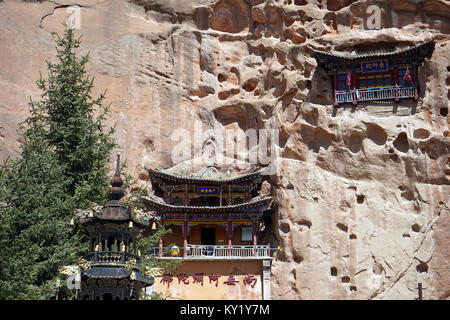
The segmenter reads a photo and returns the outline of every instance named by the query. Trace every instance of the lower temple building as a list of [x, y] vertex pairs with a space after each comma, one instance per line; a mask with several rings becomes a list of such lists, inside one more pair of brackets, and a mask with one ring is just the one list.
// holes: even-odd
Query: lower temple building
[[154, 248], [152, 253], [160, 259], [184, 259], [175, 273], [155, 277], [154, 291], [162, 293], [169, 298], [184, 299], [250, 299], [265, 300], [270, 299], [270, 277], [271, 253], [274, 249], [263, 240], [271, 221], [271, 215], [275, 204], [269, 194], [267, 182], [263, 181], [261, 170], [242, 173], [222, 173], [212, 166], [207, 166], [195, 174], [181, 174], [155, 169], [147, 169], [153, 188], [153, 194], [143, 199], [146, 210], [153, 211], [161, 226], [173, 231], [160, 240], [159, 247]]

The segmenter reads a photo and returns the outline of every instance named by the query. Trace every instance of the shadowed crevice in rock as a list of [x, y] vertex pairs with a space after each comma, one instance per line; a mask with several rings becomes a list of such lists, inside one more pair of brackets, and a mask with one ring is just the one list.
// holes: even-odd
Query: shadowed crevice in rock
[[405, 132], [401, 132], [393, 142], [394, 147], [399, 151], [405, 153], [407, 153], [409, 149], [409, 144], [408, 140], [407, 135]]
[[374, 123], [368, 123], [367, 126], [367, 138], [369, 139], [376, 144], [380, 146], [384, 145], [386, 143], [387, 139], [387, 134], [385, 130], [381, 127], [378, 125]]

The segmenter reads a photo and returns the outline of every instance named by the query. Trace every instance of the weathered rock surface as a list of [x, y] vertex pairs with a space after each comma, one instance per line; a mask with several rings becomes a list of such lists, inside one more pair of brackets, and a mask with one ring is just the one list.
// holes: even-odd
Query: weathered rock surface
[[[117, 123], [116, 140], [132, 173], [144, 184], [148, 183], [144, 165], [168, 167], [175, 166], [170, 153], [177, 142], [171, 140], [172, 133], [181, 127], [193, 135], [196, 123], [201, 123], [203, 129], [234, 129], [241, 132], [251, 129], [273, 128], [279, 131], [277, 170], [270, 180], [273, 194], [280, 204], [268, 238], [272, 247], [281, 247], [272, 264], [272, 294], [274, 299], [416, 299], [418, 281], [423, 284], [425, 299], [446, 299], [450, 298], [449, 197], [450, 162], [449, 157], [450, 40], [449, 31], [450, 7], [447, 0], [346, 1], [342, 0], [287, 0], [283, 1], [245, 0], [113, 0], [45, 1], [34, 3], [12, 0], [0, 1], [0, 159], [15, 155], [18, 147], [17, 124], [26, 117], [28, 97], [39, 98], [35, 83], [41, 70], [45, 75], [45, 59], [54, 59], [54, 31], [61, 34], [72, 4], [80, 6], [81, 28], [75, 32], [84, 36], [80, 54], [90, 52], [89, 73], [95, 76], [96, 94], [107, 89], [107, 99], [111, 104], [110, 124]], [[333, 113], [331, 80], [311, 55], [309, 48], [342, 50], [355, 45], [380, 41], [396, 43], [400, 46], [414, 45], [430, 39], [437, 34], [434, 54], [419, 68], [420, 102], [403, 101], [395, 108], [393, 102], [360, 104], [355, 108], [340, 108]], [[368, 4], [381, 7], [381, 30], [367, 30]], [[192, 152], [201, 151], [212, 139], [209, 133], [193, 146]]]

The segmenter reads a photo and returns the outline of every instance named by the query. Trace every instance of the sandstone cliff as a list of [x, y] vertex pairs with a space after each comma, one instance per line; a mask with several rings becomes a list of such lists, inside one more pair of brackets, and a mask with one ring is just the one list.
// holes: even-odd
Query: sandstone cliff
[[[82, 54], [90, 51], [89, 73], [95, 76], [96, 93], [107, 90], [107, 99], [111, 104], [110, 123], [117, 123], [116, 139], [131, 171], [144, 185], [149, 181], [143, 166], [173, 167], [171, 132], [182, 127], [193, 133], [195, 123], [201, 123], [204, 129], [275, 129], [280, 132], [276, 173], [270, 177], [271, 191], [280, 204], [267, 239], [274, 246], [283, 248], [272, 263], [272, 295], [274, 299], [413, 299], [417, 297], [417, 282], [423, 283], [425, 299], [446, 299], [450, 298], [449, 184], [450, 172], [449, 149], [450, 47], [450, 4], [443, 0], [390, 0], [386, 1], [312, 0], [130, 0], [26, 1], [0, 0], [0, 140], [0, 159], [15, 155], [18, 144], [16, 130], [18, 123], [26, 117], [28, 97], [39, 98], [35, 83], [41, 70], [45, 75], [45, 60], [54, 58], [54, 32], [61, 34], [73, 4], [80, 8], [80, 29], [75, 32], [83, 36]], [[333, 110], [331, 80], [317, 64], [309, 49], [345, 49], [360, 44], [386, 42], [402, 47], [415, 45], [429, 40], [437, 35], [434, 53], [419, 69], [420, 102], [403, 101], [395, 108], [393, 103], [365, 104]], [[373, 4], [381, 8], [381, 29], [372, 31], [367, 28], [367, 7]], [[201, 151], [211, 137], [205, 137], [195, 148]]]

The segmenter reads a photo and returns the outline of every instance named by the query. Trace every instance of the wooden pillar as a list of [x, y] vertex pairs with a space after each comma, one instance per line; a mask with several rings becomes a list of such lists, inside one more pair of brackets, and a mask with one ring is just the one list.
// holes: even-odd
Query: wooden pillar
[[418, 300], [422, 300], [423, 299], [422, 294], [422, 283], [418, 283]]
[[[185, 214], [184, 217], [184, 227], [183, 225], [184, 240], [183, 244], [184, 250], [183, 256], [185, 257], [187, 256], [187, 252], [188, 234], [188, 227], [187, 214]], [[187, 206], [189, 205], [188, 188], [188, 186], [189, 185], [185, 184], [185, 190], [184, 201], [184, 205]]]
[[159, 256], [162, 257], [163, 251], [163, 240], [161, 237], [159, 240]]
[[398, 91], [398, 68], [399, 67], [395, 66], [394, 71], [394, 76], [395, 92], [395, 102], [397, 103], [399, 102]]
[[228, 240], [228, 256], [231, 256], [232, 254], [232, 248], [231, 250], [232, 242], [232, 224], [231, 215], [229, 212], [228, 217], [228, 226], [227, 230]]
[[186, 183], [185, 185], [184, 201], [184, 205], [187, 206], [189, 205], [188, 188], [188, 186]]
[[420, 100], [419, 99], [418, 91], [418, 87], [417, 70], [417, 65], [413, 65], [413, 80], [415, 88], [414, 99], [416, 101]]
[[252, 234], [253, 240], [254, 252], [254, 256], [257, 256], [257, 252], [256, 247], [257, 243], [256, 236], [256, 222], [257, 221], [253, 220], [252, 225]]
[[334, 95], [334, 107], [338, 107], [337, 96], [336, 92], [337, 90], [337, 77], [336, 70], [333, 74], [333, 81], [334, 85], [333, 89]]
[[187, 214], [185, 214], [184, 217], [184, 245], [183, 243], [184, 248], [184, 252], [183, 254], [185, 258], [187, 256], [187, 252], [188, 234], [188, 227]]
[[353, 90], [353, 105], [357, 105], [356, 88], [355, 90], [356, 84], [356, 73], [352, 71], [351, 74], [351, 78]]

